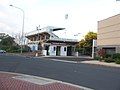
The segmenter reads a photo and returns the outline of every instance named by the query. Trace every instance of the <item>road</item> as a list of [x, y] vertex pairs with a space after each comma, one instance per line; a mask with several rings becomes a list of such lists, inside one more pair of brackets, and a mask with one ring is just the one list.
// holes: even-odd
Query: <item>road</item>
[[78, 85], [90, 88], [97, 90], [120, 90], [120, 68], [107, 67], [103, 66], [93, 65], [78, 63], [70, 63], [57, 61], [53, 61], [48, 58], [37, 58], [21, 57], [19, 56], [3, 55], [1, 53], [0, 58], [0, 71], [4, 71], [20, 73], [26, 74], [39, 76], [43, 77], [48, 78], [59, 80], [66, 82], [67, 82]]

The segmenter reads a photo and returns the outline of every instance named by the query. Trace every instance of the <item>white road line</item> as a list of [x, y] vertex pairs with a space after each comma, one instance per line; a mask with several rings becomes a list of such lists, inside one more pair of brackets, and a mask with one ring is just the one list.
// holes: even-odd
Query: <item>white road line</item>
[[[70, 61], [58, 59], [54, 59], [48, 58], [47, 59], [45, 58], [45, 60], [50, 60], [54, 61], [61, 62], [74, 63], [80, 63], [76, 61]], [[43, 58], [45, 57], [33, 57], [36, 58]]]
[[50, 60], [62, 62], [73, 63], [79, 63], [76, 61], [70, 61], [57, 59], [52, 59]]

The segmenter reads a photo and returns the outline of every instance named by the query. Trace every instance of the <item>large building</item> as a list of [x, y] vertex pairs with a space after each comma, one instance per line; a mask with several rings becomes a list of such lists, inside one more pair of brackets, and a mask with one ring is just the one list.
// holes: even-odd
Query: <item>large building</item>
[[57, 56], [71, 56], [75, 54], [75, 45], [79, 42], [75, 39], [71, 39], [59, 38], [56, 34], [55, 36], [54, 31], [62, 30], [65, 28], [57, 28], [49, 26], [41, 29], [39, 29], [37, 30], [29, 33], [25, 36], [28, 38], [28, 46], [32, 49], [30, 50], [40, 52], [44, 55]]
[[120, 53], [120, 14], [113, 16], [103, 20], [99, 21], [98, 22], [98, 31], [97, 40], [97, 44], [98, 48], [102, 48], [103, 49], [108, 53]]

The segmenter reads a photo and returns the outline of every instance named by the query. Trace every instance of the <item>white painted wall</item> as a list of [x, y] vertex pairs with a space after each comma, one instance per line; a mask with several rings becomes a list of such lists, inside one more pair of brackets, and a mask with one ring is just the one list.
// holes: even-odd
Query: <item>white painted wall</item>
[[43, 50], [43, 55], [46, 56], [47, 56], [47, 50]]
[[[49, 55], [52, 56], [56, 56], [56, 50], [57, 46], [55, 45], [51, 45], [49, 48]], [[67, 56], [67, 46], [61, 46], [61, 51], [60, 49], [61, 53], [60, 51], [60, 56]], [[66, 48], [66, 51], [64, 51], [64, 48]], [[54, 49], [55, 46], [55, 51]]]
[[[67, 56], [67, 46], [61, 46], [61, 56]], [[66, 51], [64, 51], [64, 48], [66, 48]]]
[[28, 45], [31, 49], [33, 51], [38, 50], [38, 44], [28, 44]]
[[[49, 48], [49, 55], [52, 56], [56, 56], [56, 45], [51, 45]], [[55, 46], [55, 50], [54, 52], [54, 48]]]

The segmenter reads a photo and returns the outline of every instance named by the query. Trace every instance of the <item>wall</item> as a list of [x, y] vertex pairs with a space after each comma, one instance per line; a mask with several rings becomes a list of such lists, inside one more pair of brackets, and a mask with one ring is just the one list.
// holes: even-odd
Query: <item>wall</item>
[[120, 46], [117, 46], [116, 49], [116, 53], [120, 53]]
[[36, 44], [28, 44], [28, 45], [31, 49], [33, 51], [38, 50], [38, 45]]
[[102, 20], [98, 22], [98, 31], [97, 40], [97, 44], [98, 46], [109, 45], [114, 46], [112, 45], [116, 46], [114, 45], [120, 45], [120, 14], [113, 16], [109, 18]]
[[[52, 56], [56, 56], [56, 51], [57, 45], [51, 45], [49, 48], [49, 55]], [[60, 52], [60, 56], [67, 56], [67, 46], [61, 46]], [[64, 51], [64, 48], [66, 48], [66, 51]]]
[[[49, 48], [49, 55], [52, 56], [56, 56], [56, 45], [51, 45]], [[55, 51], [54, 49], [55, 46]]]
[[[61, 56], [67, 56], [67, 46], [61, 46]], [[66, 51], [64, 51], [64, 48], [66, 48]]]

